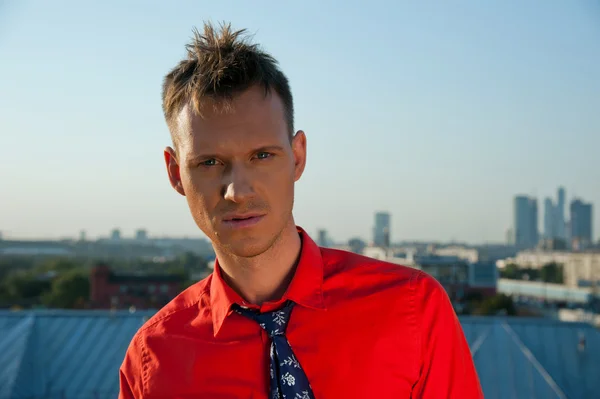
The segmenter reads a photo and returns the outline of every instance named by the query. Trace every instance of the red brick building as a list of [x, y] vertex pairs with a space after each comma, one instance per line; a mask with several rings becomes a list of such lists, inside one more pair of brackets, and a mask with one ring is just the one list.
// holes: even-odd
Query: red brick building
[[95, 309], [125, 309], [133, 306], [137, 309], [158, 309], [165, 305], [182, 291], [184, 280], [181, 276], [175, 275], [126, 274], [113, 272], [106, 264], [100, 264], [93, 268], [90, 277], [90, 306]]

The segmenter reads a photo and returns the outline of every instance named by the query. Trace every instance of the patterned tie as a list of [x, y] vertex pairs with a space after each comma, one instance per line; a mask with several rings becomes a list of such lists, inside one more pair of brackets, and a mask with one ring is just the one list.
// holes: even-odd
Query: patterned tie
[[281, 309], [272, 312], [260, 313], [234, 304], [234, 311], [257, 322], [268, 334], [271, 338], [270, 353], [270, 391], [272, 399], [314, 399], [314, 394], [306, 376], [294, 354], [285, 335], [286, 329], [294, 303], [289, 300]]

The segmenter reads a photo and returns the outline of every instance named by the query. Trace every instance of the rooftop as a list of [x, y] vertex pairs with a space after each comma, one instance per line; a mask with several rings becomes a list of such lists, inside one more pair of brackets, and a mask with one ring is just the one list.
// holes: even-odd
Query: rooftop
[[[0, 311], [0, 399], [16, 398], [43, 399], [115, 398], [118, 393], [118, 370], [130, 340], [138, 329], [154, 312], [150, 311], [134, 312], [42, 310], [17, 312]], [[596, 396], [600, 389], [600, 333], [587, 323], [567, 323], [544, 319], [493, 317], [460, 317], [473, 356], [486, 397], [493, 398], [588, 398]]]

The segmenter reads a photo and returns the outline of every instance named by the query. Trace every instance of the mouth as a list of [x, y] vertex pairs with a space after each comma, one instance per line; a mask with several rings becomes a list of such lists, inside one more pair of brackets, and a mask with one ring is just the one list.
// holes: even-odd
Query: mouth
[[250, 227], [256, 224], [266, 216], [262, 214], [237, 214], [235, 215], [229, 215], [223, 218], [223, 223], [226, 227], [233, 228], [241, 228]]

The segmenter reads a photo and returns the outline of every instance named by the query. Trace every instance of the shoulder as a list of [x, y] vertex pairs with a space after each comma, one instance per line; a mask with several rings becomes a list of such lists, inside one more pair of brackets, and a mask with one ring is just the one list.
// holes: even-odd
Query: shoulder
[[371, 278], [396, 280], [399, 284], [404, 283], [409, 283], [419, 278], [422, 273], [417, 269], [398, 264], [380, 260], [351, 252], [347, 251], [327, 248], [321, 248], [321, 252], [324, 266], [324, 278], [326, 279], [339, 277], [369, 279]]
[[208, 288], [213, 275], [209, 275], [208, 277], [194, 284], [183, 291], [145, 322], [139, 329], [134, 336], [133, 341], [141, 340], [148, 335], [159, 334], [167, 335], [175, 331], [190, 321], [196, 318], [203, 309], [208, 297]]
[[207, 289], [210, 285], [212, 275], [198, 282], [186, 289], [144, 323], [135, 333], [128, 346], [120, 370], [121, 380], [126, 382], [131, 390], [138, 393], [141, 397], [149, 377], [148, 364], [158, 364], [161, 359], [173, 357], [173, 349], [171, 345], [173, 338], [189, 333], [190, 325], [194, 325], [194, 331], [195, 335], [207, 334], [211, 331], [212, 325], [205, 316], [209, 310]]
[[327, 248], [321, 248], [324, 267], [324, 283], [330, 281], [367, 289], [380, 291], [391, 290], [396, 295], [409, 299], [417, 306], [430, 299], [443, 300], [446, 294], [444, 289], [438, 281], [428, 274], [418, 269], [400, 264], [388, 262], [346, 251]]

